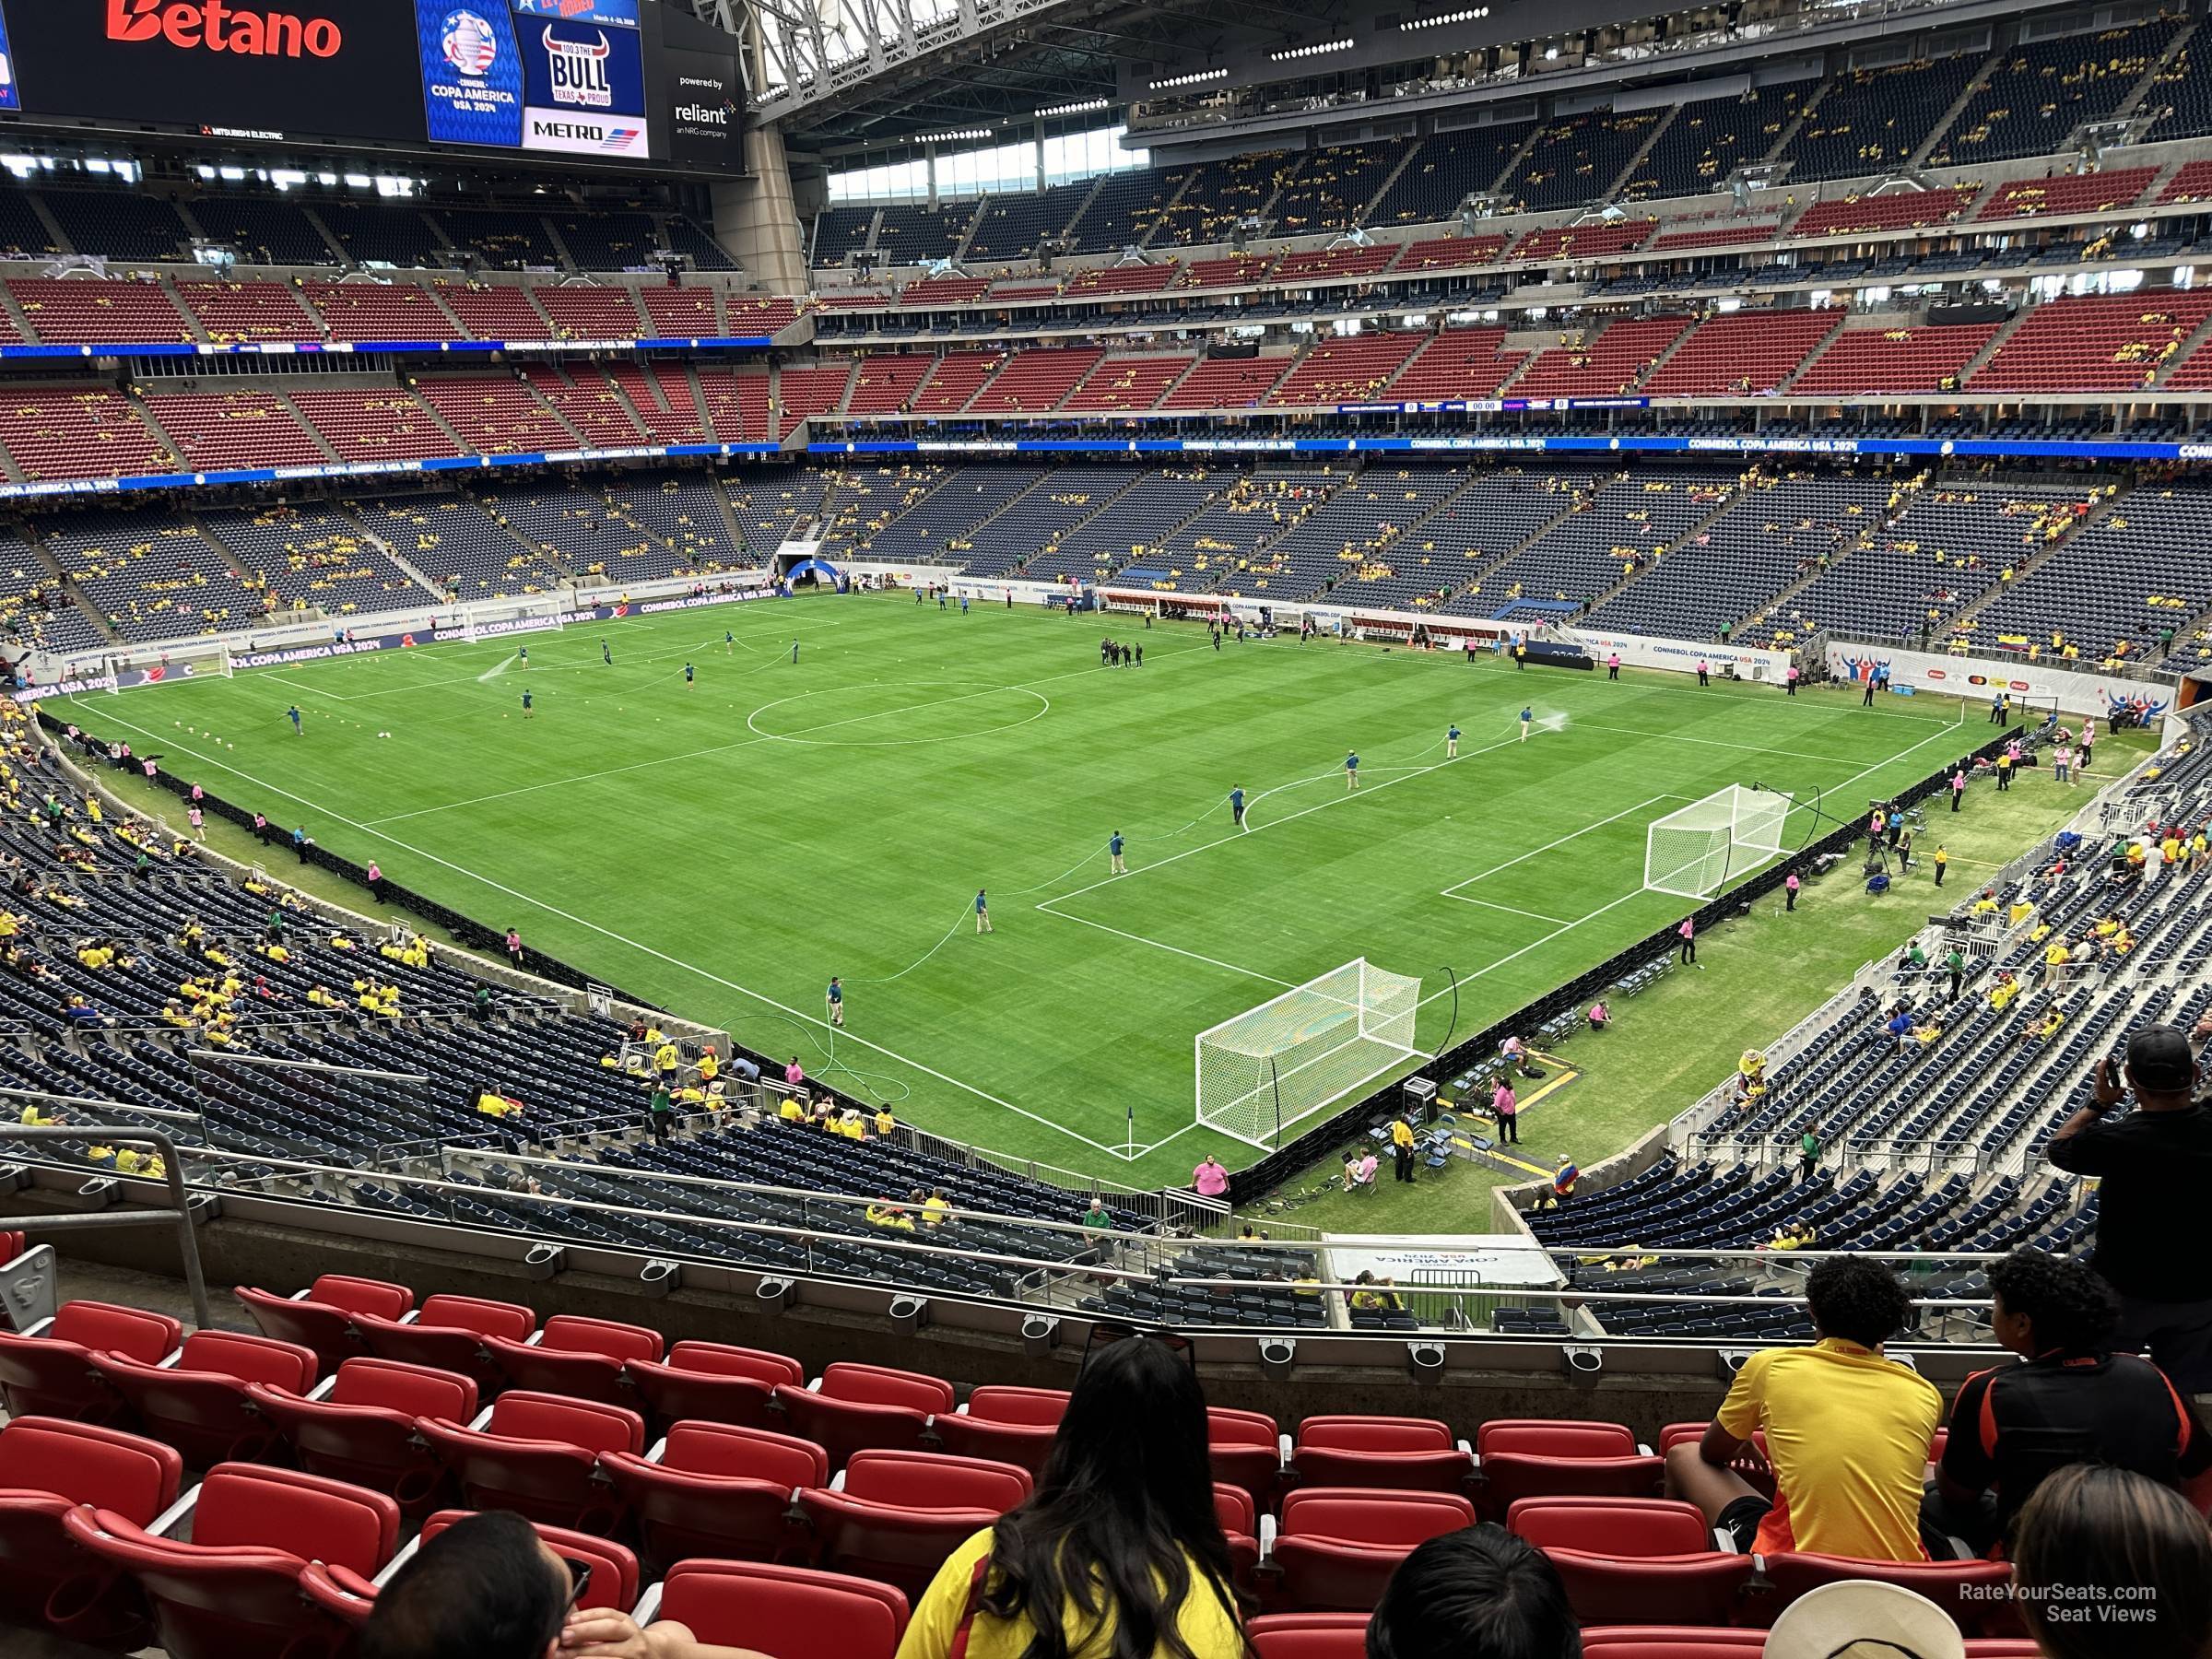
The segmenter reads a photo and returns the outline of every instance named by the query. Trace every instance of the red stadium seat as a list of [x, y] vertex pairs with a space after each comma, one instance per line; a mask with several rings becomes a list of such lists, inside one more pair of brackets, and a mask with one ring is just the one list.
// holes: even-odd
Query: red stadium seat
[[624, 1369], [630, 1360], [658, 1361], [665, 1350], [661, 1335], [645, 1327], [561, 1313], [547, 1320], [534, 1339], [525, 1341], [488, 1335], [483, 1340], [512, 1387], [613, 1404], [626, 1403], [630, 1397], [624, 1380]]
[[1500, 1419], [1483, 1425], [1477, 1432], [1476, 1492], [1487, 1518], [1502, 1519], [1513, 1502], [1527, 1497], [1563, 1495], [1651, 1497], [1660, 1494], [1664, 1474], [1663, 1457], [1641, 1453], [1630, 1430], [1621, 1425], [1537, 1419]]
[[8, 1265], [23, 1254], [27, 1247], [26, 1234], [18, 1230], [0, 1231], [0, 1267]]
[[78, 1546], [135, 1581], [153, 1605], [159, 1644], [172, 1659], [281, 1659], [304, 1653], [335, 1650], [345, 1632], [300, 1593], [300, 1577], [310, 1561], [321, 1561], [365, 1578], [379, 1571], [392, 1557], [400, 1527], [397, 1506], [388, 1498], [304, 1473], [233, 1464], [212, 1469], [197, 1491], [189, 1544], [147, 1533], [119, 1513], [83, 1506], [68, 1512], [63, 1524]]
[[[173, 1448], [112, 1429], [56, 1418], [18, 1418], [0, 1429], [0, 1623], [49, 1630], [72, 1641], [124, 1651], [142, 1646], [151, 1634], [150, 1614], [141, 1598], [71, 1540], [61, 1524], [65, 1512], [87, 1503], [146, 1528], [176, 1500], [182, 1479], [182, 1459]], [[54, 1594], [66, 1583], [71, 1593], [57, 1601]]]
[[765, 1430], [719, 1423], [684, 1422], [672, 1427], [657, 1463], [626, 1453], [610, 1453], [601, 1458], [601, 1470], [631, 1512], [649, 1566], [663, 1573], [677, 1561], [700, 1555], [775, 1560], [794, 1544], [792, 1501], [798, 1488], [825, 1486], [830, 1477], [827, 1454], [814, 1443]]
[[951, 1552], [1030, 1495], [1030, 1474], [1018, 1466], [928, 1453], [874, 1450], [856, 1453], [846, 1465], [841, 1490], [814, 1488], [797, 1493], [797, 1508], [814, 1532], [818, 1560], [825, 1568], [896, 1585], [912, 1596], [920, 1595]]
[[165, 1315], [102, 1302], [77, 1300], [64, 1305], [53, 1319], [29, 1335], [0, 1332], [0, 1398], [10, 1416], [44, 1416], [92, 1421], [110, 1421], [122, 1414], [122, 1403], [89, 1362], [94, 1352], [114, 1353], [151, 1365], [176, 1348], [183, 1335], [181, 1323]]
[[1546, 1552], [1560, 1573], [1579, 1624], [1587, 1627], [1661, 1618], [1677, 1625], [1728, 1624], [1755, 1565], [1750, 1556], [1717, 1549], [1703, 1515], [1694, 1505], [1665, 1500], [1555, 1497], [1519, 1500], [1511, 1507], [1508, 1528]]
[[908, 1597], [890, 1585], [798, 1567], [694, 1559], [678, 1564], [666, 1574], [657, 1617], [685, 1623], [706, 1644], [744, 1646], [781, 1659], [894, 1659], [909, 1618]]
[[993, 1385], [975, 1388], [962, 1411], [936, 1416], [931, 1430], [946, 1452], [1016, 1465], [1041, 1477], [1067, 1405], [1067, 1391]]
[[[1762, 1652], [1768, 1633], [1765, 1630], [1613, 1626], [1584, 1631], [1582, 1649], [1586, 1659], [1738, 1659]], [[1995, 1639], [1969, 1637], [1964, 1644], [1968, 1659], [2040, 1659], [2035, 1642], [2023, 1638]]]
[[1762, 1651], [1767, 1632], [1760, 1630], [1707, 1629], [1653, 1626], [1613, 1626], [1584, 1632], [1583, 1639], [1583, 1659], [1741, 1659]]
[[186, 1337], [173, 1369], [103, 1352], [92, 1355], [91, 1364], [112, 1390], [128, 1403], [147, 1433], [176, 1447], [193, 1468], [260, 1458], [276, 1439], [275, 1430], [248, 1397], [251, 1383], [301, 1395], [317, 1379], [317, 1359], [312, 1350], [290, 1342], [220, 1330], [200, 1330]]
[[366, 1351], [351, 1320], [356, 1313], [368, 1313], [396, 1320], [412, 1309], [415, 1294], [405, 1286], [340, 1275], [323, 1275], [301, 1298], [287, 1298], [249, 1287], [237, 1287], [233, 1293], [264, 1335], [306, 1347], [316, 1353], [322, 1373], [329, 1374], [348, 1358]]
[[833, 1469], [842, 1467], [853, 1453], [865, 1450], [920, 1450], [931, 1414], [951, 1414], [956, 1402], [951, 1384], [936, 1378], [882, 1367], [841, 1361], [829, 1365], [815, 1389], [780, 1383], [773, 1395], [793, 1431], [826, 1448]]
[[405, 1512], [420, 1513], [437, 1500], [444, 1472], [417, 1434], [417, 1419], [429, 1417], [465, 1424], [477, 1414], [477, 1391], [468, 1377], [372, 1358], [356, 1358], [342, 1363], [327, 1394], [312, 1400], [253, 1383], [247, 1391], [251, 1402], [289, 1445], [300, 1467], [394, 1496]]
[[[641, 1566], [634, 1553], [623, 1545], [592, 1534], [544, 1523], [533, 1523], [538, 1535], [562, 1558], [589, 1563], [593, 1570], [591, 1582], [578, 1606], [587, 1609], [612, 1608], [628, 1612], [638, 1603], [642, 1580]], [[457, 1510], [438, 1512], [424, 1521], [418, 1543], [425, 1544], [472, 1512]]]
[[1280, 1527], [1270, 1559], [1277, 1600], [1285, 1610], [1371, 1610], [1398, 1564], [1421, 1542], [1474, 1524], [1474, 1505], [1458, 1494], [1302, 1488], [1285, 1495]]
[[1241, 1487], [1252, 1495], [1256, 1510], [1272, 1512], [1280, 1492], [1282, 1462], [1281, 1433], [1273, 1418], [1264, 1414], [1221, 1407], [1207, 1408], [1210, 1463], [1214, 1480]]
[[1261, 1548], [1256, 1512], [1249, 1493], [1241, 1488], [1217, 1481], [1213, 1487], [1215, 1512], [1228, 1540], [1233, 1571], [1238, 1584], [1248, 1592], [1253, 1590]]
[[1428, 1419], [1328, 1415], [1302, 1420], [1285, 1475], [1286, 1481], [1311, 1486], [1451, 1491], [1463, 1491], [1475, 1462], [1469, 1450], [1455, 1441], [1445, 1423]]
[[[1754, 1431], [1752, 1449], [1738, 1455], [1729, 1466], [1762, 1496], [1771, 1500], [1775, 1492], [1775, 1482], [1771, 1469], [1765, 1460], [1765, 1437], [1763, 1429]], [[1662, 1430], [1658, 1449], [1663, 1460], [1676, 1444], [1687, 1442], [1694, 1445], [1700, 1441], [1708, 1425], [1702, 1423], [1679, 1423], [1667, 1425]], [[1939, 1438], [1946, 1432], [1938, 1430]]]
[[429, 1297], [410, 1323], [358, 1313], [352, 1324], [374, 1356], [467, 1376], [477, 1382], [481, 1396], [488, 1397], [506, 1386], [506, 1375], [484, 1345], [490, 1336], [520, 1342], [535, 1329], [535, 1314], [521, 1305], [441, 1294]]
[[805, 1373], [797, 1360], [761, 1350], [705, 1342], [683, 1341], [672, 1347], [665, 1360], [632, 1359], [627, 1367], [627, 1376], [637, 1396], [661, 1423], [700, 1420], [763, 1429], [778, 1426], [771, 1403], [776, 1385], [803, 1385]]
[[1247, 1634], [1254, 1659], [1365, 1659], [1368, 1611], [1264, 1614], [1248, 1621]]
[[373, 1611], [376, 1591], [374, 1583], [341, 1568], [328, 1567], [319, 1562], [312, 1562], [300, 1573], [299, 1592], [310, 1603], [346, 1629], [359, 1629]]
[[2007, 1562], [1981, 1560], [1899, 1563], [1876, 1562], [1808, 1553], [1780, 1552], [1760, 1559], [1760, 1567], [1774, 1594], [1759, 1599], [1757, 1609], [1759, 1622], [1769, 1623], [1795, 1598], [1830, 1583], [1869, 1579], [1908, 1588], [1944, 1607], [1968, 1634], [2009, 1638], [2022, 1633], [2014, 1605], [2001, 1588], [2010, 1583], [2010, 1566]]
[[517, 1390], [500, 1396], [481, 1430], [438, 1418], [421, 1418], [417, 1428], [441, 1465], [456, 1477], [472, 1507], [511, 1510], [544, 1524], [606, 1531], [618, 1515], [618, 1506], [604, 1484], [594, 1478], [600, 1454], [618, 1452], [639, 1453], [643, 1445], [643, 1419], [626, 1408], [572, 1397]]

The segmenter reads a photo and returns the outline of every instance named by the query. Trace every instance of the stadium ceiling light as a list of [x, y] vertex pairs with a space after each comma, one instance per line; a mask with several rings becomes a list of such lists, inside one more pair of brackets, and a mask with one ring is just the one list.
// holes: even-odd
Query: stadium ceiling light
[[1215, 67], [1152, 80], [1147, 84], [1150, 90], [1158, 91], [1218, 81], [1225, 79], [1230, 72], [1226, 67]]
[[1403, 21], [1399, 26], [1402, 33], [1487, 18], [1490, 14], [1490, 7], [1486, 6], [1457, 9], [1429, 17]]
[[1269, 61], [1278, 63], [1299, 60], [1350, 49], [1357, 43], [1351, 38], [1341, 38], [1335, 40], [1278, 50], [1269, 53]]
[[1066, 103], [1035, 111], [1033, 118], [1043, 119], [1081, 114], [1106, 111], [1110, 106], [1110, 100], [1102, 96], [1097, 98]]
[[944, 132], [922, 136], [917, 142], [927, 144], [984, 140], [994, 136], [996, 129], [985, 127]]

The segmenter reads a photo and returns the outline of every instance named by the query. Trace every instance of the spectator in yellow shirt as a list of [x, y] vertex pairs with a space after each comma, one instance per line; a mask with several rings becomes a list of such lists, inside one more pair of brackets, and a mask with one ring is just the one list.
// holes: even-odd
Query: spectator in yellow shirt
[[[1745, 1364], [1700, 1442], [1677, 1444], [1665, 1459], [1668, 1494], [1697, 1504], [1712, 1525], [1730, 1535], [1739, 1550], [1762, 1554], [1795, 1550], [1877, 1561], [1924, 1561], [1918, 1526], [1926, 1460], [1944, 1402], [1932, 1382], [1882, 1355], [1882, 1345], [1907, 1328], [1912, 1317], [1910, 1294], [1889, 1265], [1854, 1255], [1821, 1261], [1806, 1280], [1806, 1295], [1819, 1340], [1810, 1347], [1762, 1348]], [[1777, 1489], [1770, 1500], [1731, 1467], [1762, 1429]]]

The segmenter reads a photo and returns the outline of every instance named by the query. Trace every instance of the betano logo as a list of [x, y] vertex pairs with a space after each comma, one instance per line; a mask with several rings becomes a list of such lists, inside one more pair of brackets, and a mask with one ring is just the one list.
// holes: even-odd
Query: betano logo
[[161, 39], [171, 46], [250, 56], [279, 55], [298, 58], [305, 54], [326, 59], [338, 53], [345, 37], [334, 20], [234, 7], [216, 0], [107, 0], [106, 34], [113, 41], [140, 42]]

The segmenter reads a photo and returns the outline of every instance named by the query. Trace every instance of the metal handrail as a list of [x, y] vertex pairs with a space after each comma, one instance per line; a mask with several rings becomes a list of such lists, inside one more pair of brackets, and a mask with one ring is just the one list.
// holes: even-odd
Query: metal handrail
[[[168, 1209], [119, 1210], [53, 1215], [14, 1215], [7, 1218], [10, 1230], [29, 1232], [169, 1224], [177, 1230], [182, 1270], [197, 1327], [211, 1328], [211, 1312], [183, 1175], [182, 1156], [177, 1144], [167, 1135], [136, 1127], [68, 1124], [37, 1125], [0, 1124], [0, 1139], [37, 1143], [48, 1141], [94, 1141], [103, 1144], [140, 1145], [151, 1147], [163, 1160], [162, 1182], [171, 1203]], [[100, 1171], [98, 1175], [151, 1179], [129, 1172]]]

